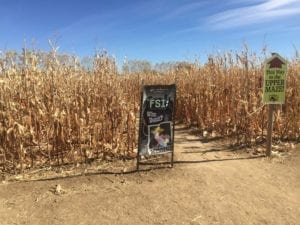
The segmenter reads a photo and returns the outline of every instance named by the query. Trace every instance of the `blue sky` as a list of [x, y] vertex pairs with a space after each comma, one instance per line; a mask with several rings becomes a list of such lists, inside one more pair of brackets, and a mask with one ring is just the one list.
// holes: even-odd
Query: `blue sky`
[[49, 1], [37, 0], [0, 0], [0, 49], [5, 50], [11, 49], [20, 50], [24, 44], [26, 38], [27, 47], [49, 50], [48, 39], [56, 39], [60, 47], [59, 52], [76, 54], [80, 56], [93, 55], [96, 49], [100, 50], [104, 49], [121, 61], [125, 56], [130, 59], [141, 59], [155, 62], [179, 60], [192, 60], [196, 58], [201, 58], [218, 51], [241, 50], [245, 41], [251, 50], [259, 53], [266, 44], [268, 51], [275, 51], [286, 57], [293, 55], [296, 47], [300, 51], [300, 0], [175, 0], [97, 0], [72, 1], [54, 0]]

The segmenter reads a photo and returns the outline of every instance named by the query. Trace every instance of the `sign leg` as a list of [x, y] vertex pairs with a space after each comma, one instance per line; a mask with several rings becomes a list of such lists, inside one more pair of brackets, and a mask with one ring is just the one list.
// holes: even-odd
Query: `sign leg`
[[137, 157], [137, 161], [136, 170], [139, 171], [139, 157], [140, 157], [138, 153]]
[[270, 157], [269, 156], [271, 155], [272, 139], [273, 123], [273, 112], [275, 108], [275, 105], [274, 104], [270, 104], [269, 106], [268, 119], [267, 138], [267, 143], [266, 156]]

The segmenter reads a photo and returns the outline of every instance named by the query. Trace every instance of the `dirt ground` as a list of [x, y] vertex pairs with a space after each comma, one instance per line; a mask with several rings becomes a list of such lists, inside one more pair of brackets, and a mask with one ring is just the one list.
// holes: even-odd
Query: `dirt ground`
[[[4, 181], [0, 184], [0, 225], [23, 225], [96, 224], [126, 224], [130, 225], [151, 224], [159, 224], [166, 225], [170, 224], [233, 225], [247, 224], [294, 225], [300, 224], [300, 145], [284, 144], [286, 150], [282, 152], [279, 148], [275, 146], [275, 156], [270, 159], [261, 156], [261, 148], [249, 149], [229, 149], [226, 141], [213, 138], [207, 140], [201, 139], [190, 129], [179, 127], [176, 131], [175, 158], [174, 168], [153, 169], [140, 172], [132, 172], [128, 169], [123, 170], [127, 174], [87, 174], [80, 176], [71, 176], [56, 179], [52, 177], [43, 180], [33, 181], [16, 181], [12, 182]], [[134, 167], [134, 162], [130, 162]]]

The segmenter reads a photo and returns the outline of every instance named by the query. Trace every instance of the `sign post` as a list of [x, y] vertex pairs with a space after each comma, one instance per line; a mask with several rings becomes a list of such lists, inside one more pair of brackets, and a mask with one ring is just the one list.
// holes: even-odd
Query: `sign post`
[[282, 58], [278, 53], [272, 53], [272, 57], [268, 59], [265, 63], [264, 70], [264, 74], [263, 97], [263, 104], [269, 104], [268, 122], [267, 139], [267, 148], [266, 155], [269, 156], [271, 155], [272, 136], [273, 124], [273, 112], [275, 108], [275, 104], [284, 104], [285, 100], [286, 80], [287, 69], [287, 65], [286, 60]]
[[171, 153], [171, 167], [173, 164], [174, 140], [174, 126], [175, 110], [176, 92], [176, 88], [175, 84], [173, 85], [144, 85], [141, 99], [140, 114], [139, 137], [138, 147], [137, 164], [137, 169], [139, 171], [140, 157], [150, 157], [156, 155]]

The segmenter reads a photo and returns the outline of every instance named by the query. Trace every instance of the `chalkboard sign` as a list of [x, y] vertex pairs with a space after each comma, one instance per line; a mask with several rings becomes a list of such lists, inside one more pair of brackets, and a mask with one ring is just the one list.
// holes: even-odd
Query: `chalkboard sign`
[[168, 153], [173, 153], [174, 143], [174, 119], [175, 109], [176, 87], [175, 85], [145, 85], [143, 89], [141, 100], [140, 128], [139, 129], [139, 138], [138, 157]]

